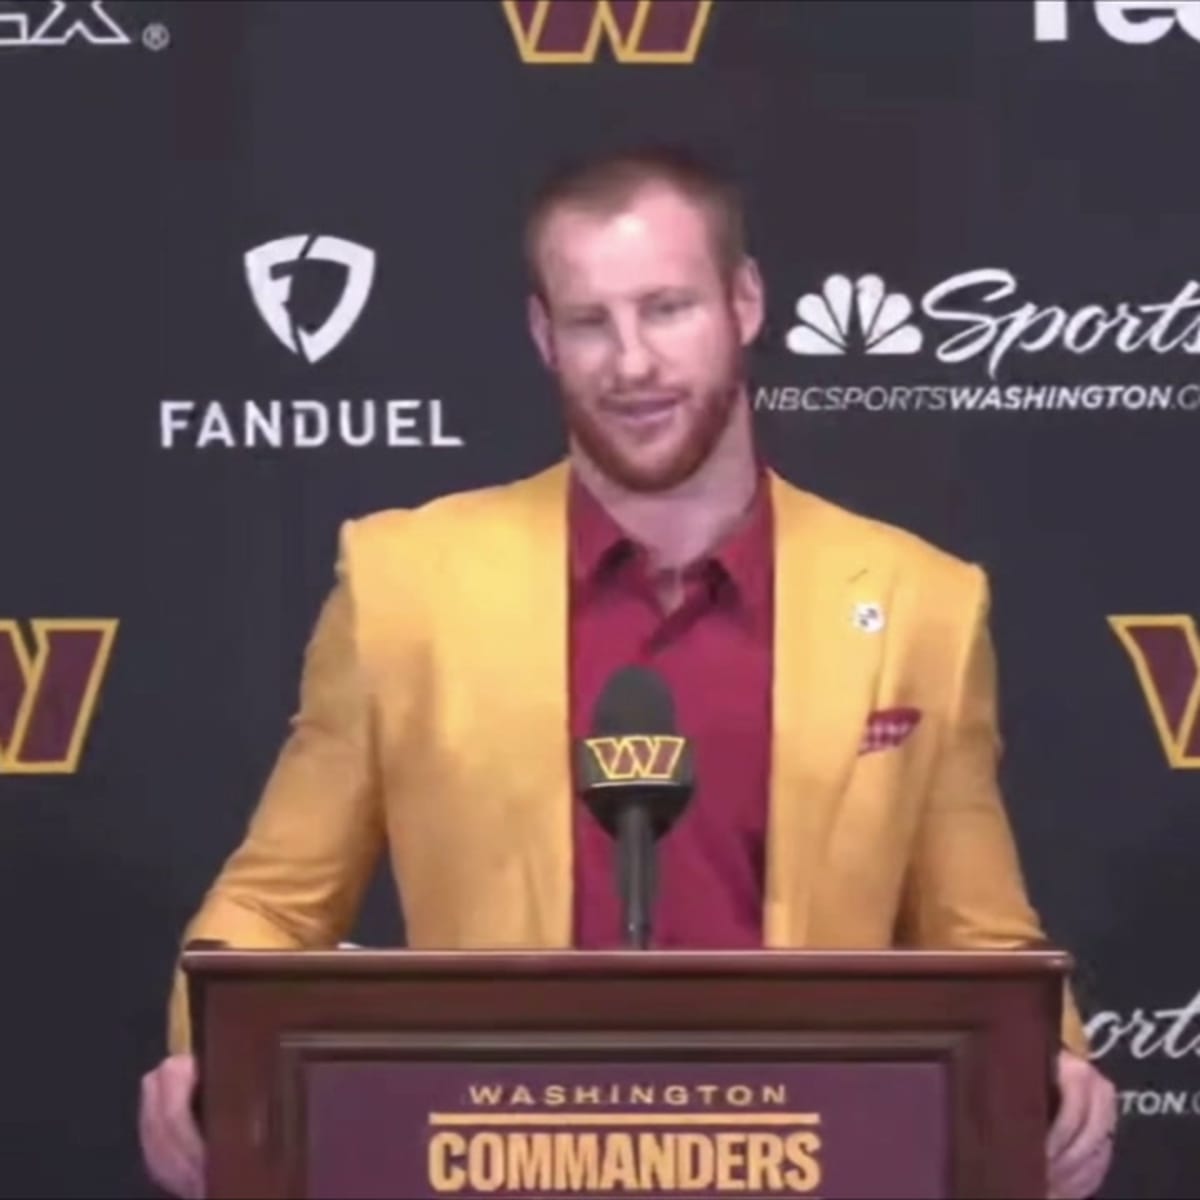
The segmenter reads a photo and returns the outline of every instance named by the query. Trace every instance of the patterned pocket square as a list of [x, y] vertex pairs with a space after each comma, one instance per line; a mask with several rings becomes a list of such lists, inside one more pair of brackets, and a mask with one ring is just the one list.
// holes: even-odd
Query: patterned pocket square
[[859, 748], [860, 755], [895, 747], [901, 745], [919, 723], [922, 715], [919, 709], [901, 707], [874, 711], [868, 718]]

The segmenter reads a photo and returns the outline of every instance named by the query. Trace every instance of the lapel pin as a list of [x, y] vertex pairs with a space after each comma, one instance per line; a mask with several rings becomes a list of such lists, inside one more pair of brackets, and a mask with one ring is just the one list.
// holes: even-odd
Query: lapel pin
[[853, 619], [853, 623], [859, 630], [869, 633], [876, 633], [884, 628], [884, 618], [883, 611], [880, 605], [876, 603], [860, 602], [855, 605]]

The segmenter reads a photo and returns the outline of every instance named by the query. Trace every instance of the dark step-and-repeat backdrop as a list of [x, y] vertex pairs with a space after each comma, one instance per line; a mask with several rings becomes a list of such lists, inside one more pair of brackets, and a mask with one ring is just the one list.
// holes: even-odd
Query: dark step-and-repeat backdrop
[[[165, 993], [177, 934], [256, 801], [292, 712], [301, 650], [331, 577], [335, 530], [344, 518], [529, 473], [562, 452], [558, 407], [525, 334], [519, 235], [522, 205], [546, 168], [569, 150], [683, 139], [729, 163], [747, 183], [753, 243], [769, 288], [769, 322], [754, 355], [754, 404], [770, 461], [791, 480], [980, 561], [992, 575], [1006, 740], [1005, 787], [1033, 891], [1055, 940], [1078, 956], [1096, 1057], [1119, 1083], [1124, 1119], [1109, 1194], [1174, 1197], [1200, 1189], [1200, 561], [1195, 542], [1200, 425], [1200, 4], [1193, 0], [445, 0], [151, 3], [0, 3], [0, 954], [0, 1191], [44, 1196], [149, 1194], [135, 1150], [137, 1078], [162, 1052]], [[401, 941], [403, 924], [381, 878], [355, 937], [379, 945]]]

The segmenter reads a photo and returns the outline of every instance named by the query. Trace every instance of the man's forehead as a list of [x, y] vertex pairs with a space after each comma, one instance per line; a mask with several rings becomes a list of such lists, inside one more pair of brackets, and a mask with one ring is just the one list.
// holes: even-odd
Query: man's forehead
[[620, 203], [604, 204], [564, 203], [550, 213], [542, 232], [543, 246], [561, 253], [590, 249], [615, 250], [625, 247], [644, 249], [647, 244], [685, 247], [688, 243], [707, 242], [708, 227], [703, 210], [699, 204], [666, 187], [647, 184]]
[[661, 197], [647, 197], [608, 211], [590, 210], [581, 206], [564, 207], [553, 214], [543, 230], [539, 253], [547, 281], [566, 286], [596, 285], [601, 286], [625, 285], [682, 282], [712, 270], [712, 246], [703, 214], [687, 201], [668, 194]]

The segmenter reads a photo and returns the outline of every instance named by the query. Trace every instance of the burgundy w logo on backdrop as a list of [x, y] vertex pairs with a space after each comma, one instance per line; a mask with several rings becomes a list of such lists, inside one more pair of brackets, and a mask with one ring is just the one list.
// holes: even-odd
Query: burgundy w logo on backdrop
[[1200, 640], [1194, 618], [1184, 615], [1132, 615], [1109, 617], [1109, 623], [1131, 658], [1162, 746], [1171, 767], [1178, 769], [1200, 769]]
[[629, 64], [685, 64], [694, 62], [715, 0], [502, 0], [503, 9], [523, 62], [538, 64], [578, 64], [594, 62], [601, 42], [606, 39], [617, 62]]
[[16, 622], [7, 618], [0, 620], [0, 774], [70, 774], [78, 768], [83, 746], [93, 717], [117, 629], [116, 619], [36, 619], [32, 621], [34, 650], [31, 654]]

